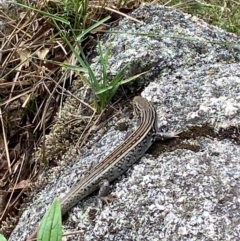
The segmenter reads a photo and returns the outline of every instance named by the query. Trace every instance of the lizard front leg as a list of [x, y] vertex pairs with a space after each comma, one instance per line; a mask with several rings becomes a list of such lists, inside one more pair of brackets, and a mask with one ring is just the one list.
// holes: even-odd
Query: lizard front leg
[[155, 140], [157, 141], [161, 141], [170, 139], [179, 137], [179, 135], [181, 132], [182, 131], [177, 131], [175, 132], [156, 132], [155, 135]]

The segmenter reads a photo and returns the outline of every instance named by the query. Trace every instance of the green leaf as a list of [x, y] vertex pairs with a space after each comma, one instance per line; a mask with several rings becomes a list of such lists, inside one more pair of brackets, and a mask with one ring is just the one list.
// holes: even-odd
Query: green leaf
[[0, 236], [0, 241], [7, 241], [7, 240], [1, 233]]
[[42, 221], [40, 225], [39, 231], [37, 237], [37, 241], [61, 241], [62, 239], [62, 222], [61, 207], [59, 199], [55, 199], [50, 208], [46, 213], [44, 216]]

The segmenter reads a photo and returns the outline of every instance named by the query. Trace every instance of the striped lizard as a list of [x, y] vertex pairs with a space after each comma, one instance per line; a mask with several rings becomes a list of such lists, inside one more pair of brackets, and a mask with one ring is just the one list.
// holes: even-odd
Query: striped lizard
[[[137, 129], [120, 145], [101, 162], [91, 170], [90, 174], [70, 189], [70, 191], [60, 200], [62, 213], [64, 215], [74, 206], [80, 201], [96, 190], [99, 189], [98, 197], [103, 198], [107, 195], [109, 188], [109, 183], [111, 182], [128, 170], [139, 158], [143, 156], [152, 144], [157, 140], [162, 140], [177, 137], [180, 132], [167, 133], [157, 132], [158, 128], [158, 122], [157, 114], [154, 108], [144, 97], [136, 96], [133, 100], [134, 114], [139, 117], [139, 125]], [[27, 240], [28, 241], [36, 237], [37, 233], [36, 229]]]

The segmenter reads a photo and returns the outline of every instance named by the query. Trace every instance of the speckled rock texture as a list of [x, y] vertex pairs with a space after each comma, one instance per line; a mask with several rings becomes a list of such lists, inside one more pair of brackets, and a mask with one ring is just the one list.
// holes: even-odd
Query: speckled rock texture
[[[238, 241], [240, 234], [240, 140], [239, 135], [240, 115], [240, 62], [239, 37], [212, 26], [197, 18], [183, 13], [175, 9], [158, 6], [145, 6], [133, 12], [132, 16], [146, 23], [142, 24], [124, 18], [113, 31], [132, 33], [111, 34], [103, 36], [103, 49], [110, 48], [111, 56], [109, 64], [109, 75], [113, 75], [127, 63], [131, 64], [125, 74], [129, 77], [137, 73], [150, 70], [145, 76], [127, 87], [132, 91], [142, 85], [146, 86], [140, 95], [152, 102], [158, 113], [160, 126], [165, 129], [182, 131], [179, 138], [169, 142], [157, 143], [123, 176], [113, 183], [111, 193], [118, 198], [108, 206], [101, 204], [94, 195], [84, 200], [72, 209], [64, 220], [65, 232], [81, 230], [81, 234], [68, 236], [66, 240], [84, 240], [88, 241], [105, 240], [135, 240], [196, 241]], [[83, 148], [79, 157], [63, 169], [56, 168], [55, 177], [29, 205], [28, 209], [24, 212], [18, 225], [10, 237], [9, 241], [24, 240], [42, 217], [47, 207], [56, 196], [62, 197], [74, 184], [87, 174], [90, 167], [101, 160], [125, 138], [126, 132], [115, 131], [113, 122], [111, 127], [98, 143], [94, 144], [90, 150]], [[99, 71], [99, 66], [93, 62], [94, 71]], [[136, 32], [150, 35], [134, 35]]]

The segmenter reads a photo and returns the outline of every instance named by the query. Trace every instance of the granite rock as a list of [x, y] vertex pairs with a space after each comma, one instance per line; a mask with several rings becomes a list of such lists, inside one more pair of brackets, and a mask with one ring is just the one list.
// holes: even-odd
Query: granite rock
[[[109, 49], [111, 54], [108, 71], [109, 76], [116, 74], [124, 65], [129, 64], [128, 69], [125, 73], [126, 77], [148, 70], [147, 74], [127, 86], [132, 93], [139, 87], [146, 86], [140, 95], [152, 102], [158, 113], [160, 128], [172, 131], [182, 131], [180, 137], [170, 142], [157, 143], [123, 176], [113, 183], [111, 193], [118, 198], [108, 206], [100, 204], [94, 195], [84, 200], [72, 209], [64, 220], [64, 231], [82, 230], [82, 240], [143, 240], [200, 241], [239, 240], [240, 228], [240, 190], [239, 139], [240, 88], [239, 37], [210, 25], [195, 17], [181, 12], [173, 8], [146, 5], [134, 11], [131, 16], [144, 22], [144, 25], [128, 19], [123, 19], [111, 30], [119, 33], [106, 34], [102, 39], [103, 50]], [[80, 156], [69, 165], [56, 170], [55, 178], [42, 190], [28, 206], [9, 240], [24, 240], [42, 217], [46, 209], [56, 196], [62, 197], [74, 184], [86, 175], [92, 165], [107, 156], [124, 138], [127, 133], [115, 130], [113, 125], [98, 143], [93, 144], [91, 150], [83, 149]], [[101, 73], [97, 56], [91, 64], [95, 71]], [[67, 240], [78, 240], [78, 235], [68, 236]]]

